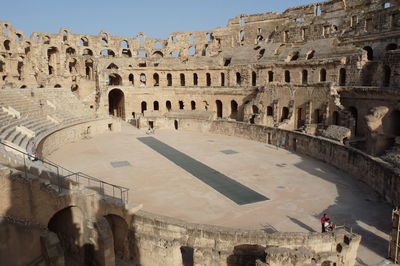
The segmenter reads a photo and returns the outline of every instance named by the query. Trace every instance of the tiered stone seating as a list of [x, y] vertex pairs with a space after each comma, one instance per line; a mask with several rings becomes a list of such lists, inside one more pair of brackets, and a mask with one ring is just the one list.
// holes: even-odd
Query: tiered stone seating
[[[20, 114], [18, 115], [13, 115], [6, 112], [0, 108], [0, 139], [10, 142], [26, 150], [32, 138], [39, 138], [51, 131], [64, 126], [96, 118], [95, 114], [81, 102], [67, 89], [56, 88], [58, 89], [6, 89], [0, 90], [0, 107], [12, 108]], [[17, 130], [18, 127], [24, 127], [34, 133], [34, 136], [22, 133], [21, 130]]]

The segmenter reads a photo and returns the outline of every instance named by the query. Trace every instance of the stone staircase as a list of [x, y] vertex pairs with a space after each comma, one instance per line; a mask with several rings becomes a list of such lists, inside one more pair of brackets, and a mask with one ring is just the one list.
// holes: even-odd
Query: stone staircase
[[14, 89], [6, 89], [0, 90], [0, 139], [7, 141], [21, 148], [26, 151], [30, 142], [35, 138], [43, 135], [64, 125], [68, 125], [96, 118], [94, 111], [87, 107], [69, 90], [57, 88], [53, 89], [26, 89], [22, 90]]

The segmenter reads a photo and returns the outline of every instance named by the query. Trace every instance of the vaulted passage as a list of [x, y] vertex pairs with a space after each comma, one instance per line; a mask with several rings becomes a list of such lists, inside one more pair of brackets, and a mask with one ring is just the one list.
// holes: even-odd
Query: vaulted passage
[[48, 224], [49, 230], [57, 234], [58, 237], [64, 250], [65, 261], [74, 261], [84, 263], [91, 260], [93, 263], [94, 251], [94, 247], [90, 248], [89, 246], [85, 245], [85, 237], [83, 233], [85, 230], [85, 219], [84, 215], [80, 209], [76, 207], [72, 206], [64, 209], [60, 211], [53, 215]]
[[109, 114], [124, 119], [125, 117], [125, 104], [124, 93], [119, 89], [115, 89], [111, 90], [108, 97], [109, 103]]
[[268, 198], [258, 193], [221, 173], [194, 159], [166, 144], [152, 137], [139, 137], [138, 140], [188, 172], [217, 191], [237, 204], [242, 205], [268, 200]]

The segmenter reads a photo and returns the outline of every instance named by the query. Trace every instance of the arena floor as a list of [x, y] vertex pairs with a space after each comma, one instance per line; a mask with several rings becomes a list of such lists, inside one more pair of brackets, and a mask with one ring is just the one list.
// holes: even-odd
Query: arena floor
[[101, 135], [94, 138], [66, 145], [47, 157], [73, 171], [81, 171], [111, 183], [130, 188], [129, 201], [143, 204], [143, 210], [196, 223], [202, 223], [235, 228], [258, 229], [267, 231], [298, 232], [321, 231], [319, 218], [325, 212], [338, 225], [346, 224], [363, 237], [362, 245], [359, 251], [359, 259], [369, 265], [381, 262], [387, 255], [388, 235], [391, 225], [391, 207], [387, 204], [365, 185], [328, 164], [266, 144], [234, 137], [186, 131], [157, 130], [154, 135], [146, 135], [144, 130], [139, 130], [129, 126], [124, 126], [122, 132]]

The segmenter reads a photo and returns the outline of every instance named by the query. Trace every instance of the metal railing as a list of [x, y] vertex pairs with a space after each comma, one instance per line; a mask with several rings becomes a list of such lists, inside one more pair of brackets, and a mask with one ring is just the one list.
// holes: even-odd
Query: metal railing
[[336, 224], [335, 229], [342, 229], [352, 234], [353, 234], [353, 230], [352, 227], [344, 224], [342, 225], [337, 225]]
[[[119, 200], [124, 203], [128, 203], [129, 189], [124, 187], [105, 182], [97, 178], [93, 177], [81, 172], [74, 172], [46, 159], [36, 157], [0, 141], [3, 149], [1, 151], [7, 159], [13, 159], [23, 165], [23, 169], [19, 169], [25, 173], [25, 177], [27, 178], [31, 167], [35, 167], [39, 170], [40, 174], [35, 174], [40, 177], [48, 179], [52, 185], [57, 186], [59, 193], [64, 189], [72, 189], [75, 187], [79, 188], [84, 187], [92, 190], [104, 196], [113, 198]], [[11, 149], [11, 151], [7, 151], [6, 149]], [[35, 161], [32, 161], [33, 157]]]

